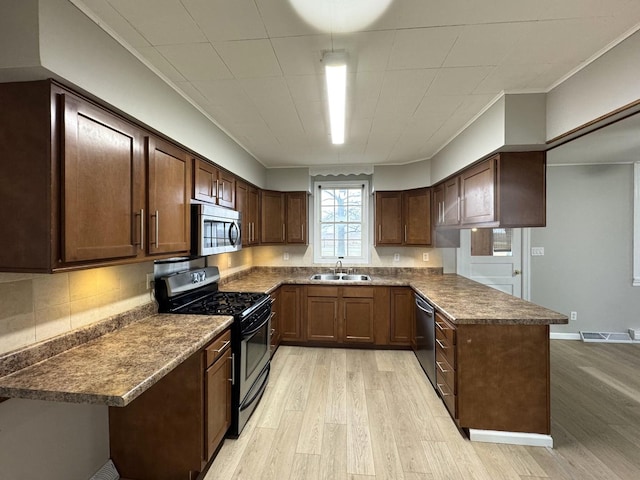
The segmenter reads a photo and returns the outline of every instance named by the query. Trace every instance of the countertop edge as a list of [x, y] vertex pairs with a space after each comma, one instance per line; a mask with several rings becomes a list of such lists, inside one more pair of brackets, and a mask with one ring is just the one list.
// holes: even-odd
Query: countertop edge
[[[114, 407], [125, 407], [158, 382], [192, 355], [201, 350], [215, 338], [231, 326], [234, 318], [230, 316], [216, 316], [220, 321], [210, 331], [196, 339], [187, 347], [183, 349], [161, 366], [150, 372], [147, 376], [120, 395], [113, 395], [87, 391], [70, 391], [19, 387], [3, 385], [19, 375], [27, 374], [33, 369], [37, 369], [48, 361], [64, 354], [73, 354], [73, 351], [84, 346], [95, 344], [108, 335], [126, 332], [126, 327], [117, 330], [52, 356], [37, 363], [11, 373], [0, 378], [0, 397], [62, 402], [71, 403], [104, 405]], [[151, 320], [160, 314], [154, 314], [135, 323]], [[179, 322], [179, 315], [171, 315], [175, 317]]]

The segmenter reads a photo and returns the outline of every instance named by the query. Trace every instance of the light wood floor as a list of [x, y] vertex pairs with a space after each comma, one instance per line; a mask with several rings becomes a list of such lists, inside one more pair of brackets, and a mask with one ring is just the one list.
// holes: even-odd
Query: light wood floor
[[470, 442], [461, 436], [423, 373], [412, 352], [290, 347], [280, 347], [272, 362], [272, 377], [264, 397], [239, 439], [226, 441], [204, 480], [251, 479], [305, 480], [326, 479], [373, 480], [384, 479], [430, 480], [451, 479], [556, 479], [640, 479], [640, 345], [609, 345], [553, 340], [552, 345], [552, 433], [556, 448], [526, 447]]

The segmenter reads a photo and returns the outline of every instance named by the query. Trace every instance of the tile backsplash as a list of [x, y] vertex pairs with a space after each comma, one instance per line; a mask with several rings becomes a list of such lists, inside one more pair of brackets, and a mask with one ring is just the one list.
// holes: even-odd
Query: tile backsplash
[[33, 344], [96, 322], [111, 316], [151, 302], [153, 298], [150, 291], [146, 290], [146, 274], [154, 271], [152, 261], [138, 264], [99, 268], [66, 273], [46, 274], [32, 274], [0, 273], [0, 354]]

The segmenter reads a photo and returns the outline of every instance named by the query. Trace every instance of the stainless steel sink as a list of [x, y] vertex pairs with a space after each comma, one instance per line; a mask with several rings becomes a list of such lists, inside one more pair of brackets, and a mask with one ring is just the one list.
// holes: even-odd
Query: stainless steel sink
[[341, 275], [329, 274], [315, 274], [310, 277], [311, 280], [339, 280], [341, 279]]
[[371, 281], [371, 277], [369, 275], [357, 274], [327, 274], [319, 273], [311, 276], [310, 279], [312, 280], [335, 281]]
[[371, 279], [372, 278], [368, 275], [358, 274], [350, 274], [346, 275], [342, 275], [340, 280], [349, 281], [370, 281]]

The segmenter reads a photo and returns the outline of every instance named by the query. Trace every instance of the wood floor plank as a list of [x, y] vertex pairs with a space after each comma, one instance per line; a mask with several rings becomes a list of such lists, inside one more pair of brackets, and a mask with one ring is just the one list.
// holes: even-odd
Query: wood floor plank
[[293, 464], [289, 477], [282, 476], [281, 479], [300, 480], [300, 479], [311, 480], [320, 480], [320, 465], [321, 455], [315, 455], [303, 454], [295, 453]]
[[329, 365], [315, 363], [311, 377], [311, 386], [304, 414], [302, 426], [296, 447], [295, 449], [297, 453], [315, 454], [321, 454], [322, 446], [322, 439], [324, 430], [329, 378]]
[[324, 480], [339, 480], [346, 479], [348, 475], [347, 470], [347, 426], [340, 424], [326, 424], [323, 439], [322, 452], [320, 462], [320, 478]]
[[325, 422], [329, 423], [346, 425], [347, 412], [346, 411], [346, 369], [347, 359], [345, 350], [332, 349], [329, 383], [327, 394], [327, 403], [325, 413]]
[[359, 369], [358, 371], [347, 371], [347, 473], [352, 474], [375, 475], [375, 470], [369, 425], [369, 420], [363, 374]]
[[302, 353], [297, 360], [300, 364], [295, 377], [291, 379], [288, 388], [288, 395], [286, 404], [284, 406], [285, 410], [293, 410], [304, 411], [311, 386], [313, 373], [316, 361], [318, 349], [312, 348], [306, 348]]
[[404, 474], [397, 447], [383, 390], [367, 390], [367, 403], [373, 455], [376, 475], [376, 480], [399, 480], [404, 479]]
[[284, 412], [282, 419], [282, 427], [277, 429], [260, 477], [263, 480], [279, 480], [283, 478], [288, 478], [293, 467], [296, 446], [303, 423], [303, 412], [299, 411], [290, 410]]
[[434, 478], [444, 478], [452, 480], [464, 480], [463, 476], [453, 458], [446, 442], [436, 441], [421, 441], [426, 456], [430, 471]]
[[[232, 478], [238, 480], [254, 480], [261, 477], [269, 454], [271, 445], [276, 437], [277, 429], [263, 428], [256, 427], [251, 433], [251, 437], [233, 474]], [[214, 474], [211, 479], [216, 478]]]

